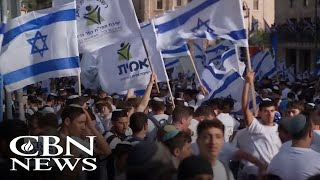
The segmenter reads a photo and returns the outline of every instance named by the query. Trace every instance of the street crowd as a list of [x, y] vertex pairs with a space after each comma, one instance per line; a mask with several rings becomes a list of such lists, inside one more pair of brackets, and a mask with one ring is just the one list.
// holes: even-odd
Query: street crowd
[[[242, 93], [241, 114], [234, 114], [233, 109], [236, 102], [231, 97], [219, 97], [209, 98], [205, 88], [196, 86], [193, 79], [180, 74], [177, 80], [171, 82], [174, 99], [170, 96], [168, 84], [156, 83], [156, 75], [152, 74], [148, 85], [141, 96], [135, 94], [133, 90], [128, 90], [126, 94], [117, 93], [109, 94], [102, 89], [82, 91], [82, 96], [77, 95], [73, 86], [76, 82], [71, 78], [51, 79], [51, 92], [44, 92], [40, 84], [31, 85], [25, 88], [25, 120], [13, 119], [6, 119], [0, 125], [0, 163], [1, 179], [47, 179], [76, 179], [87, 180], [91, 179], [112, 180], [167, 180], [171, 179], [184, 180], [231, 180], [235, 179], [252, 180], [256, 179], [285, 180], [311, 180], [320, 179], [320, 85], [317, 77], [311, 77], [288, 84], [286, 80], [264, 79], [255, 83], [255, 88], [261, 98], [256, 111], [252, 111], [249, 94], [250, 85], [254, 80], [254, 72], [249, 71], [245, 77], [244, 89], [238, 89]], [[9, 149], [10, 141], [16, 137], [25, 135], [40, 136], [58, 136], [63, 139], [67, 136], [71, 137], [84, 146], [88, 146], [87, 136], [95, 136], [94, 155], [97, 159], [95, 171], [85, 172], [78, 168], [72, 171], [66, 169], [61, 172], [54, 169], [49, 172], [29, 172], [22, 168], [17, 171], [10, 171], [11, 163], [9, 158], [16, 157]], [[86, 156], [79, 151], [75, 151], [73, 158]]]

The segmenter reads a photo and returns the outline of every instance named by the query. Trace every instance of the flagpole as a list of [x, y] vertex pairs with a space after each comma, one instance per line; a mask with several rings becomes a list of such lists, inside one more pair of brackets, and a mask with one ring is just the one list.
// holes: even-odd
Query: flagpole
[[[239, 73], [240, 73], [240, 65], [239, 64], [240, 60], [239, 51], [238, 52], [239, 48], [235, 43], [234, 47], [235, 45], [235, 49], [237, 60], [238, 60], [237, 63], [237, 68], [239, 69], [237, 69]], [[243, 74], [241, 74], [239, 75], [243, 76]]]
[[171, 88], [171, 86], [168, 80], [167, 79], [167, 83], [169, 91], [171, 97], [173, 108], [175, 108], [175, 104], [173, 94]]
[[[154, 72], [153, 63], [152, 65], [151, 61], [149, 57], [149, 54], [148, 54], [144, 39], [143, 38], [141, 34], [141, 33], [140, 31], [140, 35], [144, 48], [144, 49], [146, 53], [148, 62], [149, 62], [152, 73], [154, 73]], [[158, 93], [160, 93], [160, 92], [159, 88], [158, 83], [156, 78], [155, 82], [156, 80], [155, 85]]]
[[82, 72], [79, 72], [77, 77], [78, 79], [78, 95], [81, 96], [82, 95], [81, 88], [81, 80], [80, 73]]
[[189, 40], [188, 44], [190, 44], [190, 51], [189, 49], [188, 54], [190, 58], [192, 65], [195, 71], [195, 73], [200, 85], [203, 86], [202, 82], [197, 70], [195, 65], [192, 51], [193, 47], [193, 41], [191, 40]]
[[[251, 91], [253, 106], [253, 111], [255, 115], [257, 109], [256, 100], [255, 89], [253, 79], [250, 83]], [[246, 47], [247, 63], [247, 68], [248, 72], [252, 70], [251, 65], [251, 61], [249, 47]]]

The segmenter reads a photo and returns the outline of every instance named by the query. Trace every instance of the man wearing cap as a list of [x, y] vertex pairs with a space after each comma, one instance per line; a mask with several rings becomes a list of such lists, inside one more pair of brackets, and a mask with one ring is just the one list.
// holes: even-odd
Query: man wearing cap
[[310, 148], [312, 141], [313, 136], [312, 125], [312, 121], [305, 116], [300, 114], [296, 116], [291, 119], [288, 126], [288, 130], [292, 137], [292, 144], [290, 148], [281, 149], [279, 153], [273, 158], [268, 167], [268, 173], [279, 176], [282, 180], [289, 180], [293, 179], [296, 180], [303, 180], [307, 179], [312, 176], [318, 174], [320, 171], [320, 154]]
[[[245, 119], [247, 125], [246, 132], [242, 133], [242, 136], [247, 136], [247, 141], [243, 148], [241, 146], [240, 148], [245, 150], [249, 153], [255, 156], [266, 163], [270, 163], [271, 159], [278, 153], [281, 146], [281, 141], [278, 134], [278, 125], [274, 124], [275, 108], [275, 104], [271, 101], [263, 101], [259, 106], [259, 111], [260, 121], [257, 120], [249, 109], [249, 103], [248, 99], [249, 89], [250, 83], [254, 81], [254, 72], [250, 71], [247, 75], [243, 91], [242, 102], [242, 109]], [[249, 176], [257, 174], [257, 170], [255, 167], [249, 168], [247, 173]], [[244, 139], [244, 137], [238, 137], [239, 140]], [[254, 146], [248, 147], [250, 143]]]
[[176, 169], [179, 165], [182, 160], [191, 155], [191, 136], [177, 129], [172, 125], [165, 125], [161, 131], [163, 131], [162, 133], [161, 142], [167, 147], [170, 152], [172, 156], [173, 163]]

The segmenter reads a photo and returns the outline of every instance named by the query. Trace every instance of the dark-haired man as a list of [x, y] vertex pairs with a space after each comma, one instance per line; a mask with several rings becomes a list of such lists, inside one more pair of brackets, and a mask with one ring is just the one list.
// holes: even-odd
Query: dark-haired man
[[135, 145], [139, 143], [145, 139], [148, 131], [148, 116], [145, 114], [141, 112], [136, 112], [132, 114], [130, 118], [130, 127], [132, 130], [133, 134], [130, 136], [126, 137], [125, 141], [126, 141], [132, 144], [133, 145]]
[[129, 120], [128, 116], [127, 111], [123, 110], [117, 110], [113, 111], [111, 119], [112, 125], [111, 130], [106, 132], [105, 131], [104, 136], [111, 149], [114, 149], [118, 143], [119, 143], [124, 140], [126, 136], [125, 134], [129, 126]]
[[310, 119], [303, 115], [297, 115], [291, 119], [288, 126], [288, 130], [292, 137], [292, 146], [288, 148], [283, 148], [272, 160], [268, 167], [268, 173], [276, 175], [285, 180], [287, 179], [304, 180], [320, 172], [320, 154], [310, 148], [312, 140], [313, 134], [312, 127], [312, 123]]
[[210, 120], [205, 120], [201, 122], [200, 122], [198, 126], [197, 131], [198, 136], [197, 143], [199, 147], [200, 155], [201, 156], [206, 159], [209, 160], [212, 166], [213, 171], [214, 175], [214, 178], [220, 180], [233, 180], [234, 178], [232, 173], [228, 167], [228, 165], [222, 163], [222, 162], [218, 160], [218, 157], [223, 147], [224, 143], [224, 125], [218, 120], [208, 121]]
[[[246, 132], [240, 134], [244, 137], [239, 136], [238, 139], [242, 141], [248, 141], [245, 143], [243, 143], [244, 148], [240, 146], [241, 149], [245, 150], [249, 153], [256, 156], [259, 159], [267, 163], [270, 163], [271, 159], [278, 153], [281, 146], [281, 141], [279, 137], [278, 129], [278, 125], [274, 123], [275, 109], [275, 103], [269, 100], [263, 101], [259, 106], [259, 113], [260, 121], [254, 117], [253, 113], [249, 109], [249, 102], [248, 98], [249, 90], [250, 83], [254, 81], [254, 72], [250, 71], [247, 75], [243, 91], [242, 102], [242, 109], [245, 119], [247, 125]], [[257, 175], [257, 168], [254, 170], [248, 170], [247, 175]], [[246, 147], [251, 145], [251, 147]]]

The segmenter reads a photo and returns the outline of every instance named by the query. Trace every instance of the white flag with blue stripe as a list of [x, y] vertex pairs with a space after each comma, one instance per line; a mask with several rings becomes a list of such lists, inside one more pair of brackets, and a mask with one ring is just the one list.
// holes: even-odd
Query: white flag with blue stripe
[[238, 57], [235, 45], [230, 41], [228, 40], [224, 40], [215, 46], [211, 47], [207, 50], [206, 51], [207, 64], [213, 64], [215, 68], [216, 73], [226, 73], [228, 72], [232, 69], [236, 69], [239, 74], [242, 75], [244, 71], [245, 67], [245, 64], [238, 59]]
[[208, 65], [210, 66], [206, 66], [201, 74], [201, 80], [203, 85], [205, 86], [209, 93], [210, 93], [216, 90], [217, 87], [218, 89], [218, 86], [217, 86], [224, 77], [224, 74], [217, 74], [214, 69], [213, 65]]
[[166, 14], [154, 20], [158, 36], [158, 49], [165, 49], [171, 46], [176, 46], [184, 42], [185, 39], [206, 38], [210, 40], [214, 39], [217, 37], [233, 41], [240, 46], [248, 46], [248, 42], [244, 22], [242, 10], [242, 4], [240, 0], [198, 0], [190, 2], [187, 6], [178, 9], [171, 13]]
[[199, 74], [201, 74], [207, 65], [208, 65], [206, 59], [207, 59], [203, 45], [204, 44], [203, 39], [197, 39], [193, 41], [193, 48], [194, 52], [193, 54], [196, 67]]
[[[229, 98], [233, 99], [235, 103], [234, 106], [233, 112], [238, 115], [242, 114], [241, 109], [241, 104], [242, 92], [244, 85], [245, 81], [244, 80], [236, 70], [232, 69], [234, 70], [230, 70], [227, 74], [226, 73], [220, 81], [216, 86], [217, 88], [213, 91], [209, 93], [209, 97], [212, 99], [213, 98]], [[257, 103], [260, 103], [261, 99], [257, 94], [256, 99]], [[250, 102], [250, 107], [252, 106], [252, 102]]]
[[[156, 36], [153, 23], [147, 23], [142, 26], [141, 27], [141, 34], [144, 40], [147, 52], [153, 67], [154, 72], [157, 74], [157, 78], [158, 82], [166, 82], [168, 81], [168, 77], [166, 71], [164, 63], [163, 58], [159, 50], [157, 49], [156, 44]], [[144, 47], [140, 47], [143, 48], [144, 50]]]
[[177, 79], [179, 73], [183, 73], [183, 68], [179, 58], [165, 58], [164, 61], [166, 70], [168, 70], [172, 69], [172, 71], [170, 79]]
[[275, 60], [272, 56], [269, 50], [265, 52], [264, 51], [263, 56], [258, 55], [259, 59], [258, 58], [254, 58], [253, 68], [256, 74], [255, 75], [255, 79], [259, 80], [260, 79], [265, 77], [269, 77], [269, 78], [273, 77], [276, 73], [276, 64]]
[[174, 58], [178, 57], [187, 56], [189, 55], [188, 52], [189, 51], [188, 46], [185, 42], [182, 46], [176, 47], [171, 47], [171, 49], [164, 49], [161, 51], [163, 58]]
[[0, 73], [3, 75], [5, 88], [9, 91], [13, 91], [24, 87], [25, 86], [47, 79], [56, 77], [73, 76], [78, 75], [80, 71], [79, 64], [79, 57], [76, 24], [76, 16], [75, 3], [73, 2], [62, 6], [38, 11], [34, 11], [25, 15], [16, 18], [11, 20], [7, 23], [3, 41], [2, 52], [0, 59]]

